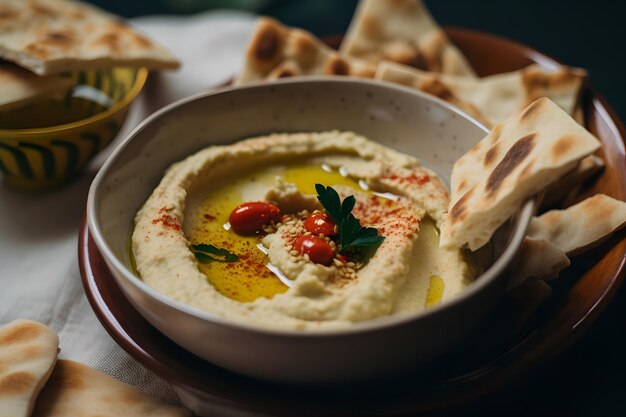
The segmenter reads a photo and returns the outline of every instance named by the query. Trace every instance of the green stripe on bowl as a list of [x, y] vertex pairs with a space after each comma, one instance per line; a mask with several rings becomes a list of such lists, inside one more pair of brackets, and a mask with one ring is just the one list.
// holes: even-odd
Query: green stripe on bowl
[[12, 174], [5, 165], [3, 161], [1, 159], [0, 161], [0, 173], [2, 173], [6, 176], [8, 177], [12, 175]]
[[82, 133], [80, 136], [81, 140], [87, 141], [91, 143], [92, 145], [92, 152], [89, 157], [90, 158], [96, 155], [100, 148], [102, 141], [101, 137], [97, 134], [93, 133]]
[[51, 179], [55, 177], [56, 166], [53, 152], [49, 149], [40, 145], [35, 144], [27, 142], [20, 141], [18, 144], [20, 148], [24, 148], [33, 150], [37, 152], [41, 155], [43, 163], [44, 171], [44, 175], [46, 179]]
[[51, 145], [60, 147], [66, 150], [68, 156], [65, 174], [65, 176], [69, 176], [73, 174], [77, 169], [79, 153], [79, 149], [77, 145], [71, 142], [63, 140], [58, 139], [51, 141]]
[[28, 179], [34, 179], [34, 173], [31, 167], [25, 154], [20, 150], [12, 146], [0, 142], [0, 149], [4, 149], [11, 153], [15, 160], [21, 175]]

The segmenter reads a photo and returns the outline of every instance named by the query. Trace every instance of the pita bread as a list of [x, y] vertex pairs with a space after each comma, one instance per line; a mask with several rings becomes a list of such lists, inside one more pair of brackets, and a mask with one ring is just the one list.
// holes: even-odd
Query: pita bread
[[517, 286], [529, 279], [534, 280], [549, 280], [556, 279], [561, 271], [570, 265], [570, 260], [563, 251], [549, 242], [543, 240], [526, 237], [523, 242], [510, 267], [511, 275], [509, 283], [510, 288]]
[[49, 75], [64, 72], [118, 66], [146, 67], [151, 69], [162, 68], [177, 68], [180, 64], [169, 52], [129, 27], [117, 17], [92, 6], [70, 0], [3, 0], [0, 4], [0, 57], [26, 68], [40, 75]]
[[377, 64], [384, 59], [428, 71], [471, 77], [476, 77], [475, 72], [464, 56], [450, 41], [431, 16], [426, 8], [420, 0], [361, 0], [340, 48], [341, 52], [349, 56], [365, 60]]
[[168, 405], [147, 395], [128, 385], [100, 372], [79, 363], [67, 360], [59, 360], [48, 382], [42, 391], [37, 401], [32, 417], [85, 417], [89, 416], [108, 417], [143, 417], [147, 416], [156, 417], [167, 417], [192, 416], [190, 411]]
[[42, 99], [64, 94], [73, 86], [74, 82], [71, 78], [59, 76], [40, 77], [30, 72], [12, 64], [0, 62], [0, 111], [6, 111], [21, 107]]
[[[487, 145], [478, 145], [470, 151], [487, 149], [482, 160], [475, 165], [473, 176], [481, 179], [461, 196], [453, 191], [451, 207], [442, 226], [440, 245], [444, 248], [459, 248], [467, 245], [470, 250], [476, 250], [488, 242], [495, 230], [513, 214], [525, 199], [538, 192], [574, 168], [582, 158], [592, 153], [600, 147], [599, 141], [549, 99], [541, 97], [505, 124], [495, 128], [483, 140]], [[461, 184], [457, 184], [457, 188], [463, 188]]]
[[29, 320], [18, 320], [0, 327], [0, 417], [26, 417], [30, 415], [36, 398], [44, 384], [48, 379], [56, 361], [58, 350], [58, 337], [45, 325]]
[[541, 205], [541, 209], [552, 207], [566, 198], [572, 191], [576, 187], [581, 185], [594, 176], [604, 168], [604, 163], [602, 159], [595, 155], [589, 155], [581, 160], [574, 170], [566, 174], [560, 179], [546, 188]]
[[[494, 128], [495, 132], [482, 140], [456, 161], [451, 177], [451, 193], [453, 200], [464, 194], [471, 188], [475, 186], [483, 178], [476, 172], [476, 167], [481, 165], [486, 152], [495, 142], [500, 137], [498, 132], [502, 129], [502, 125], [499, 125]], [[574, 170], [570, 171], [558, 180], [547, 187], [541, 205], [542, 207], [549, 207], [563, 200], [572, 189], [577, 186], [582, 184], [603, 169], [604, 163], [602, 159], [595, 155], [589, 155], [581, 160]]]
[[366, 62], [344, 56], [333, 50], [309, 33], [303, 30], [287, 27], [270, 18], [260, 18], [247, 50], [244, 68], [236, 82], [236, 86], [256, 81], [303, 75], [345, 75], [369, 78], [373, 78], [375, 71], [375, 66]]
[[533, 239], [545, 240], [558, 248], [569, 256], [575, 256], [598, 243], [616, 231], [626, 226], [626, 202], [621, 201], [602, 194], [598, 194], [564, 210], [552, 210], [532, 219], [528, 229], [528, 236]]
[[539, 65], [532, 65], [521, 70], [499, 74], [478, 79], [426, 72], [391, 62], [382, 62], [378, 67], [375, 78], [405, 85], [430, 94], [449, 102], [488, 127], [503, 123], [509, 116], [520, 111], [538, 98], [548, 97], [570, 115], [574, 115], [581, 87], [586, 75], [585, 70], [566, 67], [561, 67], [556, 71], [543, 70]]

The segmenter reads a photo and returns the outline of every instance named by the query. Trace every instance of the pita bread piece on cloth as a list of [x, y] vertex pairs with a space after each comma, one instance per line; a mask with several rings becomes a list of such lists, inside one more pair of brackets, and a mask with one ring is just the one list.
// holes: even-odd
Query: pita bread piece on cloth
[[30, 415], [37, 396], [49, 377], [57, 358], [59, 340], [56, 334], [43, 324], [28, 320], [17, 320], [1, 327], [0, 328], [0, 417], [26, 417]]
[[73, 86], [74, 82], [71, 78], [60, 76], [54, 76], [42, 77], [12, 64], [4, 62], [0, 62], [0, 111], [6, 111], [21, 107], [42, 99], [64, 94]]
[[340, 48], [341, 52], [353, 57], [363, 59], [376, 64], [383, 60], [387, 60], [407, 65], [427, 71], [471, 77], [477, 76], [471, 66], [457, 47], [453, 45], [420, 0], [361, 0]]
[[166, 50], [132, 29], [117, 17], [92, 6], [71, 0], [1, 0], [0, 5], [0, 57], [26, 68], [40, 75], [49, 75], [69, 71], [77, 71], [95, 68], [122, 66], [145, 67], [152, 69], [163, 68], [177, 68], [179, 64], [178, 60]]
[[597, 194], [563, 210], [552, 210], [532, 219], [528, 229], [528, 237], [535, 239], [540, 239], [551, 243], [569, 256], [574, 256], [601, 242], [601, 241], [626, 225], [626, 202], [621, 201], [602, 194]]
[[[475, 166], [473, 175], [481, 179], [463, 194], [451, 196], [451, 207], [442, 226], [440, 245], [444, 248], [458, 248], [466, 246], [471, 250], [476, 250], [488, 242], [497, 228], [515, 213], [525, 199], [540, 191], [576, 167], [580, 160], [598, 149], [601, 145], [596, 138], [577, 123], [553, 102], [545, 97], [535, 101], [519, 114], [511, 118], [508, 122], [493, 129], [483, 140], [488, 145], [472, 148], [469, 153], [485, 148], [484, 157]], [[458, 188], [465, 189], [461, 179]]]
[[508, 117], [520, 111], [538, 98], [547, 97], [572, 116], [575, 112], [582, 84], [586, 76], [586, 71], [564, 66], [555, 71], [548, 71], [535, 64], [518, 71], [499, 74], [477, 79], [427, 72], [390, 62], [382, 62], [378, 68], [375, 78], [405, 85], [435, 96], [456, 106], [488, 127], [492, 127], [505, 122]]
[[236, 81], [236, 86], [257, 81], [304, 75], [345, 75], [369, 78], [373, 78], [376, 69], [374, 65], [364, 61], [343, 56], [324, 44], [310, 33], [296, 28], [289, 28], [270, 18], [260, 18], [247, 49], [244, 67], [239, 77]]
[[87, 416], [110, 417], [187, 417], [192, 415], [191, 411], [171, 406], [149, 396], [128, 385], [98, 371], [76, 362], [65, 360], [59, 360], [49, 380], [38, 398], [32, 417], [72, 417]]

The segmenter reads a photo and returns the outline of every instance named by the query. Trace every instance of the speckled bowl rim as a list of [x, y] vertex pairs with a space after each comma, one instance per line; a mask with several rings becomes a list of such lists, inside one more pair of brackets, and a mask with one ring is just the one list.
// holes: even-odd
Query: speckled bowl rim
[[116, 101], [112, 106], [105, 110], [88, 117], [71, 122], [62, 124], [37, 128], [13, 129], [0, 129], [0, 137], [4, 136], [9, 137], [36, 136], [67, 131], [82, 127], [104, 120], [114, 114], [126, 108], [139, 94], [143, 88], [147, 80], [149, 72], [147, 68], [137, 68], [135, 80], [125, 96], [120, 100]]
[[131, 271], [117, 257], [104, 238], [96, 217], [96, 203], [101, 192], [100, 187], [112, 164], [136, 136], [150, 124], [157, 123], [161, 116], [174, 111], [186, 104], [206, 97], [227, 94], [234, 91], [270, 88], [277, 85], [287, 85], [305, 83], [346, 83], [365, 86], [383, 87], [400, 92], [412, 94], [441, 106], [475, 124], [487, 133], [488, 129], [479, 122], [455, 107], [437, 98], [401, 85], [374, 80], [339, 77], [291, 77], [270, 83], [264, 82], [251, 83], [244, 86], [225, 88], [215, 91], [201, 93], [184, 98], [170, 104], [151, 114], [129, 133], [110, 155], [92, 182], [87, 199], [87, 224], [92, 237], [102, 256], [118, 270], [122, 272], [123, 278], [144, 294], [170, 307], [200, 319], [241, 331], [259, 334], [303, 338], [330, 336], [337, 336], [378, 331], [384, 328], [397, 326], [433, 315], [462, 303], [477, 294], [497, 278], [505, 279], [501, 275], [516, 254], [525, 236], [527, 228], [535, 209], [536, 201], [534, 197], [525, 201], [517, 213], [517, 223], [504, 251], [499, 258], [466, 289], [453, 299], [441, 304], [412, 314], [387, 316], [356, 323], [344, 328], [298, 330], [261, 327], [226, 318], [172, 299], [149, 286]]

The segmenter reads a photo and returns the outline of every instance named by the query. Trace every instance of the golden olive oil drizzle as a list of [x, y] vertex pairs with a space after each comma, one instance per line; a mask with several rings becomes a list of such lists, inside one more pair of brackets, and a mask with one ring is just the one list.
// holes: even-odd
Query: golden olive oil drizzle
[[260, 243], [260, 236], [240, 236], [224, 227], [232, 210], [237, 206], [256, 194], [256, 200], [262, 199], [263, 195], [258, 195], [259, 191], [266, 190], [274, 185], [275, 177], [279, 176], [283, 181], [295, 184], [301, 192], [315, 195], [315, 182], [330, 185], [345, 185], [359, 189], [358, 183], [354, 179], [340, 175], [337, 170], [322, 169], [321, 164], [303, 160], [281, 166], [277, 169], [270, 170], [262, 168], [222, 182], [219, 187], [212, 189], [197, 201], [191, 204], [185, 215], [184, 230], [187, 238], [192, 245], [202, 243], [209, 244], [229, 250], [239, 256], [239, 260], [231, 263], [224, 262], [198, 263], [200, 271], [206, 275], [208, 280], [221, 294], [238, 301], [249, 302], [261, 297], [271, 298], [277, 294], [285, 292], [288, 288], [267, 266], [269, 260], [266, 254], [256, 246]]
[[445, 288], [445, 282], [439, 275], [434, 275], [430, 277], [429, 287], [427, 294], [425, 306], [429, 307], [437, 305], [441, 302]]

